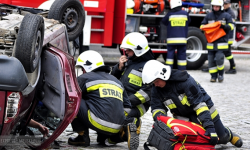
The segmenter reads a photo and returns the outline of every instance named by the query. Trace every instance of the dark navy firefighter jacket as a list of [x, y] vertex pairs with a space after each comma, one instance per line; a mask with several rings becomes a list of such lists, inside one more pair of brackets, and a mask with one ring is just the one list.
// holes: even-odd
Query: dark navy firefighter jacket
[[123, 85], [118, 79], [113, 76], [109, 74], [111, 68], [107, 66], [103, 66], [98, 68], [91, 72], [83, 74], [77, 78], [80, 87], [82, 91], [82, 100], [86, 101], [86, 103], [89, 109], [88, 114], [89, 121], [97, 128], [104, 131], [114, 133], [118, 133], [124, 123], [125, 117], [124, 109], [131, 109], [131, 104], [129, 100], [126, 92]]
[[167, 44], [170, 45], [183, 45], [187, 44], [188, 28], [188, 24], [189, 24], [191, 20], [188, 13], [187, 12], [182, 10], [181, 7], [177, 7], [175, 8], [170, 10], [167, 14], [162, 20], [162, 23], [167, 26]]
[[206, 92], [201, 86], [200, 84], [195, 81], [193, 77], [192, 77], [185, 71], [176, 70], [172, 70], [170, 78], [166, 82], [166, 86], [162, 88], [153, 86], [152, 88], [151, 107], [153, 117], [156, 121], [157, 115], [167, 115], [168, 108], [175, 118], [179, 119], [188, 120], [197, 123], [201, 123], [204, 128], [210, 127], [214, 127], [214, 122], [220, 118], [218, 113], [210, 97]]

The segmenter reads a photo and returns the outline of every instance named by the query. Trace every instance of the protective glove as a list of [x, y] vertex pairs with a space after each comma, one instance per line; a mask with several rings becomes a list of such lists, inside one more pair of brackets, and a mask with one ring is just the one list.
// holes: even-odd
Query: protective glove
[[220, 28], [225, 29], [227, 27], [225, 25], [221, 24]]
[[210, 141], [208, 142], [212, 145], [216, 145], [218, 141], [218, 137], [216, 131], [215, 133], [215, 128], [206, 128], [205, 136], [210, 136]]

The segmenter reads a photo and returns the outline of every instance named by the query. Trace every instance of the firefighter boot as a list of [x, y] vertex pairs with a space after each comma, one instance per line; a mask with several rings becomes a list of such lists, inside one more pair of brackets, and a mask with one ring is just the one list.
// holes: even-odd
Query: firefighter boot
[[224, 78], [223, 75], [219, 75], [218, 80], [219, 82], [223, 82]]
[[136, 150], [138, 148], [139, 144], [139, 137], [141, 125], [141, 119], [134, 118], [133, 122], [127, 124], [125, 134], [127, 131], [127, 135], [128, 145], [129, 150]]
[[232, 135], [230, 142], [237, 147], [241, 147], [243, 144], [243, 142], [241, 138], [238, 134], [231, 132], [231, 137]]
[[78, 136], [75, 138], [70, 137], [68, 140], [68, 144], [70, 145], [79, 146], [83, 146], [85, 147], [90, 146], [90, 140], [88, 132], [84, 131], [80, 131], [82, 132], [78, 132]]

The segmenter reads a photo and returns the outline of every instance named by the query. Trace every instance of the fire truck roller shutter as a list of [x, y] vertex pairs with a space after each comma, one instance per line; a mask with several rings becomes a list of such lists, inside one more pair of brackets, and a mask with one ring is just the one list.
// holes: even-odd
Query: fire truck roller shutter
[[79, 0], [55, 0], [51, 7], [49, 11], [48, 18], [51, 19], [59, 20], [60, 23], [64, 23], [66, 25], [68, 33], [69, 41], [73, 41], [74, 40], [79, 36], [83, 29], [85, 22], [85, 12], [84, 8], [82, 4]]

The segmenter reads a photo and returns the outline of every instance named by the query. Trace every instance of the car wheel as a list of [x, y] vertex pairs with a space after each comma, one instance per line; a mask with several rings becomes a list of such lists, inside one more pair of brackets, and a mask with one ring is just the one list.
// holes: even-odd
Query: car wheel
[[23, 19], [19, 29], [18, 31], [18, 35], [16, 40], [14, 52], [14, 56], [21, 62], [24, 68], [27, 73], [31, 73], [37, 68], [41, 55], [43, 43], [44, 35], [44, 22], [43, 17], [38, 15], [32, 14], [27, 14]]
[[83, 7], [81, 2], [78, 0], [55, 0], [50, 9], [48, 16], [49, 19], [53, 19], [57, 20], [61, 23], [63, 23], [66, 25], [68, 33], [69, 41], [73, 41], [74, 40], [79, 36], [83, 29], [85, 22], [85, 11]]

